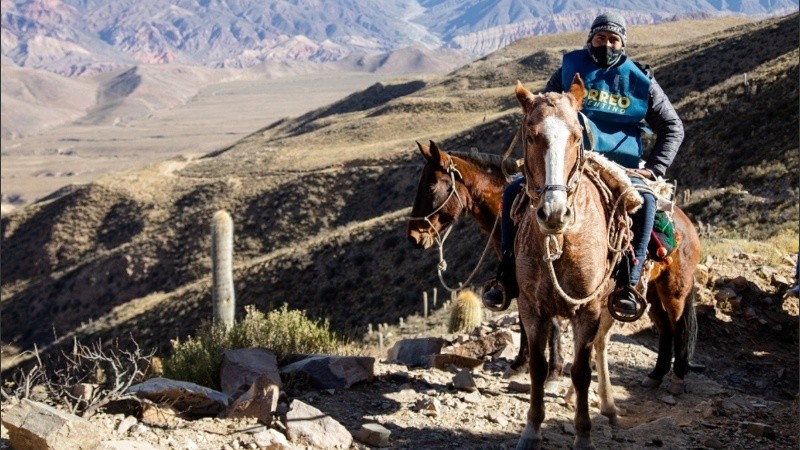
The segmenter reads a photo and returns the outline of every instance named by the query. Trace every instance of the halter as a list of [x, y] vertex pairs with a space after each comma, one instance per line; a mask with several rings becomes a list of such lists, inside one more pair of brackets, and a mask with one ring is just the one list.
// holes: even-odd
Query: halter
[[463, 177], [451, 159], [445, 171], [450, 177], [451, 181], [447, 198], [436, 208], [424, 217], [409, 217], [408, 220], [422, 220], [426, 221], [435, 234], [435, 239], [437, 244], [439, 256], [439, 262], [437, 265], [437, 270], [438, 276], [443, 287], [449, 291], [454, 292], [469, 283], [477, 272], [487, 253], [491, 245], [491, 240], [498, 224], [500, 215], [496, 219], [488, 238], [487, 243], [476, 266], [466, 280], [460, 283], [458, 288], [451, 288], [445, 281], [442, 274], [447, 268], [447, 263], [443, 255], [444, 243], [454, 226], [450, 225], [442, 236], [430, 220], [430, 218], [444, 208], [453, 196], [457, 199], [462, 210], [466, 210], [467, 206], [458, 193], [456, 186], [456, 173], [463, 181]]
[[[552, 191], [565, 191], [568, 200], [575, 191], [579, 183], [583, 173], [585, 164], [585, 149], [583, 136], [582, 133], [576, 144], [578, 151], [578, 163], [573, 167], [566, 185], [560, 184], [549, 185], [547, 184], [539, 187], [535, 187], [532, 194], [526, 181], [524, 189], [526, 195], [532, 200], [530, 207], [534, 209], [535, 201], [543, 194]], [[523, 168], [527, 178], [532, 178], [527, 176], [530, 173], [528, 168], [527, 157], [523, 161]], [[574, 195], [570, 201], [574, 202]], [[581, 125], [583, 126], [582, 120]]]
[[459, 194], [456, 185], [456, 173], [458, 177], [463, 179], [462, 173], [460, 173], [451, 159], [448, 165], [445, 169], [445, 172], [449, 175], [451, 180], [447, 198], [437, 207], [430, 213], [423, 217], [416, 217], [410, 216], [407, 220], [424, 220], [434, 232], [436, 241], [440, 248], [440, 250], [453, 227], [449, 225], [443, 237], [429, 219], [443, 209], [445, 205], [449, 202], [451, 198], [455, 197], [462, 209], [466, 209], [466, 205]]

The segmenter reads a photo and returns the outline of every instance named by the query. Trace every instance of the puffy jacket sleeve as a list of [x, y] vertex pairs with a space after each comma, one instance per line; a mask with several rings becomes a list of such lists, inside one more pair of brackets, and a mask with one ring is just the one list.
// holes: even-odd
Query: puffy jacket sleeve
[[651, 170], [655, 175], [663, 176], [668, 168], [672, 163], [684, 138], [684, 128], [681, 120], [665, 93], [655, 79], [651, 79], [651, 83], [649, 91], [650, 95], [648, 110], [645, 117], [645, 121], [656, 134], [656, 142], [645, 164], [645, 168]]
[[563, 92], [562, 79], [562, 68], [559, 68], [552, 74], [545, 87], [543, 92], [555, 92], [559, 93]]

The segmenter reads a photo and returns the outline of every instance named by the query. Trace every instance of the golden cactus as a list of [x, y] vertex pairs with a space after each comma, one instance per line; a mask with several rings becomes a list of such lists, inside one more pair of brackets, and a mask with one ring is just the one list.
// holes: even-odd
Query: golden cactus
[[470, 332], [483, 321], [483, 315], [482, 302], [474, 292], [469, 290], [464, 290], [459, 292], [452, 306], [448, 330], [450, 333], [461, 332]]

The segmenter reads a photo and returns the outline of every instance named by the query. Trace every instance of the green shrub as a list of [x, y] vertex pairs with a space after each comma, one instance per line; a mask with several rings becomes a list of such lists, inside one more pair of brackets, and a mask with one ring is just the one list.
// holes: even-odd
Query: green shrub
[[172, 354], [163, 361], [164, 377], [172, 379], [192, 382], [200, 385], [219, 389], [219, 376], [222, 354], [226, 347], [226, 338], [224, 328], [221, 324], [213, 324], [209, 322], [205, 322], [198, 328], [197, 337], [189, 336], [183, 343], [178, 339], [171, 341], [172, 349]]
[[218, 389], [219, 385], [219, 373], [223, 352], [227, 349], [262, 347], [268, 349], [276, 355], [279, 364], [283, 364], [295, 354], [331, 353], [337, 350], [339, 343], [337, 335], [330, 331], [328, 321], [313, 321], [306, 316], [304, 311], [290, 310], [285, 303], [281, 308], [265, 314], [252, 306], [245, 306], [246, 313], [243, 320], [237, 321], [227, 334], [222, 326], [209, 323], [201, 324], [196, 337], [189, 336], [185, 341], [172, 340], [172, 355], [164, 360], [164, 376], [173, 379], [187, 381]]
[[246, 316], [232, 328], [228, 336], [229, 348], [239, 348], [262, 347], [272, 350], [281, 364], [296, 354], [327, 353], [335, 351], [338, 345], [338, 337], [329, 328], [329, 322], [325, 320], [321, 322], [309, 320], [304, 311], [290, 310], [285, 303], [280, 309], [273, 310], [266, 314], [262, 313], [252, 306], [245, 306]]

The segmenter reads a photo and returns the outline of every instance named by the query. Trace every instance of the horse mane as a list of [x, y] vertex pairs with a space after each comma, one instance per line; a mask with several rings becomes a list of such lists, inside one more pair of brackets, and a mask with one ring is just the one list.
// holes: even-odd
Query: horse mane
[[479, 167], [488, 173], [497, 174], [498, 177], [503, 177], [501, 166], [505, 168], [505, 172], [510, 175], [521, 172], [521, 168], [517, 166], [515, 159], [509, 159], [503, 160], [503, 155], [473, 151], [466, 152], [464, 151], [447, 152], [452, 156], [462, 159]]

